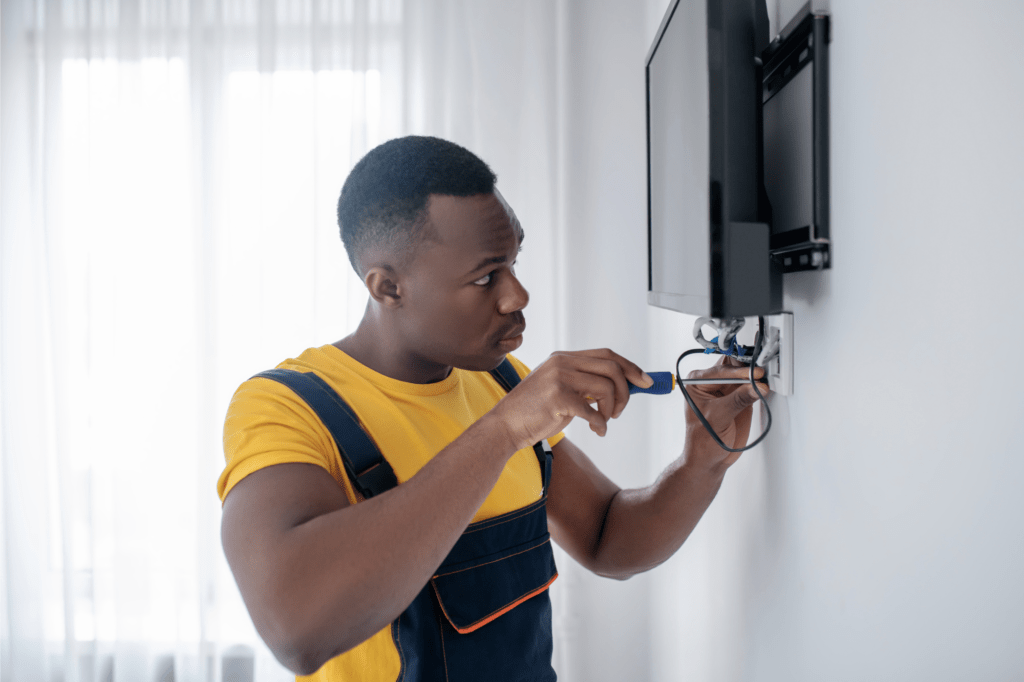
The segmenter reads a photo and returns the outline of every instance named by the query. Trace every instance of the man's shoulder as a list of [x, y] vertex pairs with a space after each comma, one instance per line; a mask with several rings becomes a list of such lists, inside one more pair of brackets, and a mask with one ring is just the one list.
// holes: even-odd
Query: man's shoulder
[[[232, 396], [224, 421], [223, 442], [226, 466], [218, 482], [218, 492], [222, 501], [237, 482], [252, 472], [275, 464], [296, 463], [313, 464], [324, 468], [344, 486], [343, 474], [336, 459], [333, 439], [309, 404], [288, 385], [257, 374], [241, 383]], [[323, 349], [312, 348], [277, 365], [274, 369], [285, 369], [320, 374], [324, 368]]]
[[239, 392], [245, 390], [258, 393], [269, 391], [277, 394], [281, 389], [273, 385], [282, 383], [274, 380], [278, 370], [301, 373], [313, 373], [336, 388], [352, 380], [354, 374], [344, 363], [344, 354], [331, 344], [322, 346], [311, 347], [292, 357], [287, 358], [276, 365], [257, 372], [242, 382], [237, 389]]

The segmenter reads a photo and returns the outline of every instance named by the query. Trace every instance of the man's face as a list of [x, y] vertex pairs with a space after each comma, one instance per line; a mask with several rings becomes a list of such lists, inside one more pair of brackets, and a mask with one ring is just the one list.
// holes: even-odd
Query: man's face
[[402, 303], [399, 316], [404, 344], [424, 362], [478, 371], [488, 370], [497, 366], [505, 355], [521, 346], [525, 320], [521, 311], [528, 303], [529, 295], [515, 276], [514, 267], [523, 237], [518, 220], [498, 193], [465, 197], [431, 195], [428, 205], [429, 225], [426, 229], [432, 234], [420, 243], [412, 260], [403, 270]]

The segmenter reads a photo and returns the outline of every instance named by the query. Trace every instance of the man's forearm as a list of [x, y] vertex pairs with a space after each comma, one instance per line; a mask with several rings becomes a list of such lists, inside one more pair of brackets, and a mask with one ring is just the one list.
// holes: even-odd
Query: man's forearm
[[612, 498], [595, 552], [593, 570], [601, 575], [618, 579], [625, 579], [661, 564], [675, 553], [691, 533], [719, 490], [725, 474], [725, 468], [710, 469], [694, 464], [687, 464], [685, 455], [665, 469], [654, 484], [641, 489], [621, 490]]

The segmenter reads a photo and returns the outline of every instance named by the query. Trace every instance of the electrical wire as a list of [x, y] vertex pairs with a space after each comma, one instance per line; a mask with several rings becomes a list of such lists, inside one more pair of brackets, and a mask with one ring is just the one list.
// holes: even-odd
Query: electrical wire
[[[725, 445], [696, 404], [686, 389], [682, 379], [679, 367], [682, 360], [686, 357], [693, 354], [705, 354], [705, 349], [691, 349], [682, 353], [677, 360], [676, 367], [676, 375], [677, 383], [687, 402], [703, 426], [721, 448], [729, 452], [741, 452], [751, 449], [762, 442], [771, 428], [772, 418], [770, 410], [764, 396], [757, 387], [754, 372], [756, 365], [755, 361], [750, 363], [749, 380], [756, 394], [764, 406], [766, 417], [766, 425], [761, 435], [753, 442], [743, 448], [731, 448]], [[755, 343], [752, 358], [758, 358], [764, 338], [764, 317], [759, 317], [759, 329], [755, 337]]]

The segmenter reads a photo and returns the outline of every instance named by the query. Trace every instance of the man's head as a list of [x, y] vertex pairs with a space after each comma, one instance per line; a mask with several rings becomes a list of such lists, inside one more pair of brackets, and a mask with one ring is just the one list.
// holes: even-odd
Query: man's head
[[385, 142], [369, 152], [357, 163], [344, 183], [338, 203], [337, 213], [341, 236], [353, 268], [362, 278], [373, 261], [387, 260], [389, 265], [400, 266], [410, 258], [421, 240], [426, 236], [428, 199], [432, 194], [461, 197], [493, 193], [496, 177], [486, 163], [460, 145], [434, 137], [409, 136]]
[[428, 369], [454, 366], [477, 371], [491, 369], [521, 343], [525, 320], [522, 311], [530, 298], [515, 276], [514, 267], [524, 234], [516, 216], [494, 186], [495, 176], [481, 160], [461, 147], [435, 138], [413, 137], [390, 141], [370, 152], [352, 171], [339, 199], [339, 220], [350, 259], [369, 290], [380, 323], [386, 326], [387, 343], [409, 363]]

